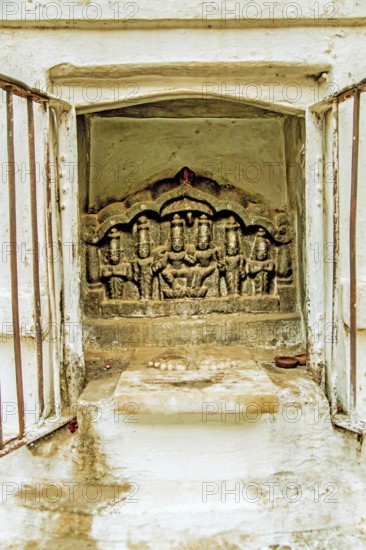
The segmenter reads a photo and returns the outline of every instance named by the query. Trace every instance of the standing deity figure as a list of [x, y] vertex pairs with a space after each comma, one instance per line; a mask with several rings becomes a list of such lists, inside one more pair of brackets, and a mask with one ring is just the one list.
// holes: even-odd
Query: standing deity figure
[[121, 244], [120, 232], [115, 227], [110, 230], [108, 235], [109, 243], [107, 254], [108, 263], [102, 266], [101, 275], [108, 280], [108, 285], [110, 297], [113, 299], [119, 299], [123, 298], [124, 288], [126, 282], [131, 279], [131, 264], [125, 258]]
[[154, 275], [152, 270], [152, 266], [154, 259], [151, 252], [150, 228], [147, 217], [141, 216], [137, 223], [137, 232], [136, 255], [132, 262], [132, 277], [138, 288], [140, 299], [147, 300], [152, 300], [153, 284], [153, 279]]
[[248, 273], [253, 280], [254, 284], [254, 294], [270, 294], [270, 286], [271, 280], [274, 274], [274, 263], [270, 258], [269, 253], [270, 249], [270, 245], [269, 241], [266, 237], [266, 233], [263, 228], [259, 228], [256, 235], [250, 261], [247, 263]]
[[219, 262], [219, 255], [217, 247], [211, 247], [212, 229], [212, 223], [205, 214], [202, 214], [198, 221], [198, 226], [196, 243], [196, 247], [191, 257], [194, 258], [195, 264], [193, 268], [191, 268], [192, 276], [190, 283], [191, 289], [191, 297], [203, 297], [207, 295], [208, 287], [203, 286], [204, 281], [214, 273], [218, 266]]
[[163, 289], [163, 295], [167, 298], [181, 298], [189, 296], [189, 290], [187, 287], [189, 276], [189, 266], [195, 263], [194, 259], [187, 251], [184, 238], [184, 223], [179, 214], [175, 214], [171, 222], [170, 239], [170, 244], [169, 249], [160, 255], [152, 267], [154, 272], [161, 271], [162, 278], [168, 286]]
[[242, 281], [246, 278], [245, 265], [245, 259], [244, 255], [240, 253], [239, 228], [240, 228], [234, 217], [230, 217], [227, 222], [225, 228], [225, 248], [222, 263], [221, 261], [220, 270], [224, 277], [226, 284], [227, 294], [231, 296], [239, 296], [241, 293]]

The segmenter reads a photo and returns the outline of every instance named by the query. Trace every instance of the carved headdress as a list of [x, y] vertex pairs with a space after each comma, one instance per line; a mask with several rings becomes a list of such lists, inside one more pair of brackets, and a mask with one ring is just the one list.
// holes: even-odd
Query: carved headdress
[[231, 216], [227, 221], [225, 226], [225, 230], [226, 244], [227, 248], [230, 248], [238, 250], [239, 248], [239, 224], [238, 224], [233, 216]]
[[198, 240], [205, 240], [210, 241], [211, 233], [211, 222], [204, 213], [199, 217], [198, 224], [198, 235], [197, 233]]
[[266, 237], [266, 233], [263, 228], [259, 228], [257, 232], [255, 240], [252, 254], [252, 258], [256, 260], [263, 261], [268, 259], [269, 255], [269, 242]]
[[182, 238], [182, 240], [184, 236], [183, 225], [183, 219], [178, 215], [180, 214], [175, 214], [171, 223], [171, 237], [174, 238]]
[[150, 254], [150, 248], [151, 244], [150, 239], [150, 228], [148, 220], [145, 216], [141, 216], [137, 223], [137, 240], [136, 245], [137, 253], [140, 258], [147, 258]]
[[146, 243], [150, 243], [150, 229], [147, 217], [146, 216], [142, 216], [138, 219], [137, 224], [137, 241], [139, 244]]

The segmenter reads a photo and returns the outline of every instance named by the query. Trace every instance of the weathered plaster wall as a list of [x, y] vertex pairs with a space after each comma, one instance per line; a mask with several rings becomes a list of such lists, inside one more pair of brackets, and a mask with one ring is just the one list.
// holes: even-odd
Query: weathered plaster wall
[[[239, 103], [247, 98], [274, 108], [301, 114], [302, 110], [324, 95], [364, 76], [364, 63], [358, 53], [362, 48], [366, 33], [362, 26], [350, 27], [348, 19], [342, 28], [342, 16], [337, 27], [305, 22], [303, 29], [298, 21], [295, 28], [287, 19], [282, 26], [239, 28], [179, 28], [143, 29], [139, 23], [126, 29], [105, 30], [102, 24], [82, 29], [47, 28], [42, 30], [31, 28], [28, 23], [21, 28], [3, 28], [0, 37], [3, 72], [46, 90], [51, 76], [54, 83], [54, 93], [78, 105], [85, 110], [97, 110], [104, 101], [104, 108], [138, 102], [144, 98], [150, 101], [159, 94], [163, 97], [195, 95], [215, 95], [219, 99], [230, 97]], [[64, 158], [61, 170], [70, 178], [61, 195], [62, 216], [68, 223], [73, 217], [69, 208], [77, 188], [76, 171], [70, 167], [75, 157], [60, 149], [60, 159]], [[74, 323], [79, 323], [80, 319], [71, 313], [78, 291], [76, 282], [69, 281], [71, 296], [65, 296], [70, 304], [64, 316]], [[68, 224], [72, 231], [63, 235], [68, 242], [78, 242], [77, 223]], [[65, 132], [70, 134], [73, 123], [65, 118]], [[318, 78], [324, 71], [329, 77]], [[313, 279], [314, 289], [318, 283]]]
[[282, 208], [287, 204], [285, 163], [283, 143], [283, 118], [253, 119], [146, 119], [108, 118], [92, 117], [90, 131], [91, 147], [90, 158], [91, 166], [89, 200], [89, 208], [99, 210], [109, 202], [123, 199], [128, 195], [143, 188], [155, 181], [173, 176], [184, 166], [188, 166], [197, 174], [211, 178], [223, 185], [232, 184], [244, 190], [249, 194], [261, 196], [274, 208]]
[[[364, 548], [364, 452], [353, 437], [333, 430], [329, 422], [328, 406], [320, 389], [309, 380], [284, 384], [270, 369], [284, 404], [291, 402], [307, 403], [299, 422], [291, 422], [282, 412], [270, 423], [267, 418], [256, 424], [196, 424], [158, 425], [117, 423], [110, 401], [118, 378], [90, 387], [81, 406], [80, 442], [75, 444], [70, 433], [63, 433], [5, 458], [3, 472], [3, 489], [11, 491], [3, 496], [1, 543], [9, 548], [61, 546], [111, 549], [132, 548], [167, 547], [220, 548]], [[214, 96], [220, 100], [230, 97], [239, 104], [245, 99], [281, 112], [303, 116], [305, 109], [322, 97], [366, 76], [364, 49], [366, 34], [365, 9], [361, 2], [341, 0], [334, 4], [337, 12], [333, 17], [322, 4], [318, 15], [311, 10], [313, 0], [300, 2], [301, 14], [294, 20], [284, 1], [274, 4], [274, 17], [244, 18], [241, 2], [235, 3], [234, 14], [227, 15], [227, 3], [215, 4], [203, 14], [200, 2], [138, 2], [138, 21], [126, 21], [129, 11], [115, 18], [107, 1], [101, 0], [102, 17], [88, 23], [81, 1], [76, 7], [78, 21], [50, 21], [49, 10], [40, 30], [29, 11], [43, 6], [3, 3], [0, 40], [3, 73], [45, 90], [53, 80], [53, 92], [86, 113], [161, 98]], [[63, 308], [63, 320], [73, 328], [61, 327], [70, 349], [64, 360], [73, 398], [83, 382], [78, 277], [78, 195], [75, 110], [61, 115], [56, 132], [60, 182], [56, 181], [61, 243], [73, 243], [74, 256], [60, 264], [57, 279], [58, 304]], [[322, 216], [327, 215], [330, 203], [323, 200], [321, 183], [315, 182], [322, 140], [316, 121], [307, 113], [307, 150], [308, 168], [305, 185], [307, 209], [304, 232], [310, 323], [324, 324], [324, 278], [329, 277], [322, 259], [313, 255], [316, 242], [323, 251]], [[305, 494], [294, 505], [280, 497], [274, 502], [222, 502], [220, 493], [207, 506], [202, 503], [202, 479], [213, 482], [266, 483], [299, 483]], [[300, 145], [291, 126], [298, 124], [292, 119], [283, 126], [275, 119], [250, 124], [252, 137], [256, 126], [267, 126], [266, 151], [275, 146], [277, 159], [302, 158]], [[142, 485], [136, 507], [124, 501], [111, 502], [111, 484], [126, 482], [126, 465], [130, 482]], [[62, 498], [52, 502], [41, 492], [41, 501], [29, 495], [23, 503], [22, 482], [32, 489], [52, 481], [61, 485]], [[22, 304], [26, 323], [32, 323], [30, 265], [22, 268]], [[27, 187], [20, 186], [19, 238], [30, 232], [25, 203]], [[104, 497], [96, 504], [86, 500], [82, 490], [90, 480], [98, 482]], [[346, 173], [341, 175], [343, 237], [347, 234], [347, 195], [349, 182]], [[34, 346], [27, 353], [27, 395], [34, 393]], [[363, 194], [360, 195], [360, 266], [365, 255]], [[347, 392], [346, 347], [337, 358], [341, 365], [340, 390]], [[289, 202], [303, 206], [301, 187], [288, 186]], [[327, 501], [326, 483], [337, 483], [339, 501], [332, 504]], [[98, 424], [89, 418], [91, 400], [103, 413]], [[3, 373], [11, 366], [8, 347], [2, 356]], [[80, 482], [73, 502], [66, 483]], [[343, 250], [342, 273], [347, 282], [347, 250]], [[345, 146], [344, 169], [349, 170], [349, 137]], [[279, 204], [285, 196], [283, 179], [275, 197]], [[2, 320], [9, 318], [9, 298], [5, 296]], [[191, 141], [197, 152], [208, 150], [204, 142]], [[321, 360], [323, 341], [314, 344], [315, 356]], [[6, 196], [2, 195], [0, 214], [6, 219]], [[264, 157], [254, 148], [248, 152], [262, 162]], [[321, 489], [321, 502], [315, 500], [314, 486]], [[0, 282], [8, 287], [9, 277], [4, 271]], [[158, 173], [160, 159], [150, 158]], [[54, 388], [59, 391], [56, 368]], [[220, 145], [220, 136], [209, 131]], [[0, 133], [5, 134], [0, 116]], [[349, 135], [349, 121], [343, 123]], [[20, 18], [22, 9], [30, 14]]]
[[[95, 27], [93, 31], [87, 30], [45, 29], [41, 31], [29, 28], [17, 29], [3, 29], [0, 39], [3, 61], [3, 71], [31, 84], [39, 83], [42, 88], [46, 85], [48, 71], [57, 64], [67, 63], [77, 66], [95, 67], [104, 66], [116, 67], [136, 63], [137, 74], [150, 73], [143, 68], [145, 63], [185, 63], [189, 66], [199, 62], [216, 63], [219, 71], [210, 66], [200, 70], [198, 90], [202, 92], [202, 83], [212, 83], [220, 93], [222, 83], [224, 95], [235, 89], [235, 82], [239, 82], [242, 89], [236, 92], [239, 98], [248, 93], [259, 95], [255, 89], [242, 91], [249, 82], [268, 82], [260, 90], [261, 99], [270, 100], [271, 95], [284, 104], [300, 108], [317, 100], [318, 84], [309, 81], [310, 90], [305, 90], [299, 75], [309, 75], [331, 69], [330, 82], [320, 94], [326, 94], [364, 76], [364, 64], [361, 56], [357, 55], [362, 49], [365, 38], [364, 27], [321, 27], [318, 23], [315, 27], [295, 28], [290, 25], [286, 28], [246, 29], [161, 29], [158, 36], [156, 31], [136, 29], [106, 31]], [[247, 63], [247, 69], [239, 75], [227, 74], [225, 79], [216, 80], [220, 73], [220, 67], [232, 62]], [[292, 70], [292, 81], [301, 86], [301, 94], [294, 89], [283, 89], [281, 81], [286, 63]], [[110, 98], [119, 96], [122, 101], [129, 97], [136, 97], [133, 87], [118, 90], [115, 86], [110, 91]], [[174, 76], [180, 90], [189, 85], [189, 76], [182, 71]], [[86, 83], [95, 82], [97, 74], [95, 70], [86, 74]], [[99, 95], [91, 90], [84, 90], [84, 101]], [[110, 77], [115, 84], [117, 76], [115, 71], [109, 71]], [[130, 84], [136, 84], [136, 72], [129, 79]], [[277, 84], [273, 89], [268, 83]], [[12, 54], [17, 51], [17, 60]]]
[[305, 273], [306, 269], [305, 263], [306, 259], [306, 233], [305, 229], [306, 219], [305, 186], [305, 123], [303, 118], [290, 116], [285, 118], [284, 129], [284, 143], [286, 174], [287, 192], [289, 208], [296, 212], [296, 224], [298, 279], [299, 302], [302, 306], [303, 313], [306, 314], [305, 302], [306, 298], [306, 277]]
[[[362, 53], [366, 36], [364, 7], [356, 2], [338, 2], [338, 22], [322, 7], [321, 15], [316, 18], [309, 8], [313, 3], [301, 2], [302, 13], [296, 21], [277, 13], [274, 18], [260, 18], [254, 22], [247, 18], [223, 15], [221, 6], [213, 19], [209, 13], [202, 19], [202, 6], [180, 1], [172, 6], [139, 4], [140, 21], [119, 27], [120, 20], [114, 20], [110, 30], [111, 17], [89, 23], [80, 16], [76, 28], [68, 28], [74, 21], [43, 22], [47, 28], [39, 29], [37, 20], [18, 17], [7, 12], [1, 23], [0, 48], [2, 55], [2, 72], [43, 89], [49, 89], [52, 80], [54, 93], [75, 105], [83, 112], [153, 100], [158, 96], [163, 98], [211, 95], [219, 99], [252, 100], [260, 105], [303, 116], [305, 109], [322, 97], [364, 77], [366, 70]], [[64, 178], [60, 194], [62, 237], [65, 241], [75, 243], [76, 257], [62, 268], [66, 283], [63, 296], [64, 319], [80, 325], [78, 306], [78, 280], [72, 268], [78, 268], [77, 255], [78, 232], [77, 217], [77, 201], [78, 183], [73, 169], [70, 173], [70, 164], [76, 166], [75, 114], [73, 110], [60, 121], [60, 171]], [[308, 215], [306, 228], [308, 281], [312, 318], [322, 323], [323, 283], [309, 249], [316, 242], [319, 225], [314, 224], [322, 191], [314, 182], [314, 172], [309, 169], [306, 180]], [[83, 366], [74, 359], [81, 353], [80, 332], [70, 346], [77, 352], [69, 357], [69, 379], [78, 375]], [[315, 122], [308, 143], [309, 168], [317, 157], [316, 127]], [[20, 215], [20, 227], [24, 226], [25, 212]], [[111, 9], [102, 1], [102, 13]], [[30, 289], [28, 284], [24, 304], [29, 297]], [[321, 343], [316, 350], [321, 358]]]
[[[350, 351], [349, 345], [350, 319], [349, 260], [350, 256], [349, 237], [351, 175], [352, 165], [350, 152], [352, 147], [352, 100], [339, 104], [339, 203], [336, 221], [339, 225], [339, 250], [337, 251], [333, 229], [333, 213], [337, 210], [333, 194], [332, 145], [334, 141], [332, 130], [332, 113], [328, 114], [324, 133], [325, 145], [325, 166], [324, 183], [326, 207], [324, 224], [325, 230], [325, 242], [321, 247], [318, 242], [314, 242], [311, 252], [315, 261], [323, 265], [327, 284], [325, 288], [327, 327], [324, 343], [329, 371], [328, 388], [329, 393], [336, 391], [338, 398], [338, 407], [347, 409], [350, 397], [349, 359]], [[366, 199], [366, 191], [361, 183], [366, 175], [366, 165], [365, 158], [366, 144], [363, 129], [366, 123], [366, 98], [361, 94], [360, 109], [360, 125], [359, 160], [358, 165], [359, 179], [357, 205], [357, 330], [357, 409], [361, 418], [365, 418], [366, 411], [365, 390], [365, 363], [363, 358], [365, 353], [366, 313], [365, 291], [366, 287], [364, 269], [366, 255], [365, 226], [366, 221], [362, 206]], [[333, 259], [337, 260], [336, 291], [333, 297]], [[331, 314], [333, 298], [336, 313], [333, 319]]]

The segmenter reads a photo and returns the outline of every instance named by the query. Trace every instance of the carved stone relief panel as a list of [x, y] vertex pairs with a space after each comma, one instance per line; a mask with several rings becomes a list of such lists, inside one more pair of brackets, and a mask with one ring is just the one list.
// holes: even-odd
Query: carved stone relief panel
[[295, 310], [296, 296], [294, 283], [292, 222], [287, 212], [274, 212], [247, 197], [234, 188], [222, 188], [216, 182], [197, 177], [187, 168], [183, 168], [174, 179], [160, 182], [122, 202], [114, 202], [97, 213], [84, 215], [84, 229], [86, 268], [85, 304], [87, 313], [104, 316], [121, 315], [125, 316], [197, 314], [219, 312]]

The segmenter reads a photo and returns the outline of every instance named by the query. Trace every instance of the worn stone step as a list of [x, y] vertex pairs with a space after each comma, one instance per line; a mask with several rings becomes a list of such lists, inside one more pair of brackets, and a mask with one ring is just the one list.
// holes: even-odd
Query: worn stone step
[[304, 368], [286, 370], [278, 368], [268, 361], [274, 357], [270, 352], [254, 352], [239, 346], [234, 348], [206, 347], [180, 348], [137, 348], [128, 368], [118, 379], [95, 380], [88, 385], [79, 400], [79, 428], [86, 454], [105, 457], [105, 461], [117, 477], [128, 472], [130, 479], [180, 479], [183, 472], [190, 473], [198, 479], [209, 474], [214, 479], [228, 479], [232, 470], [245, 477], [249, 471], [254, 475], [270, 475], [284, 466], [291, 472], [305, 463], [313, 465], [329, 456], [334, 434], [329, 413], [329, 405], [323, 392], [307, 375]]

